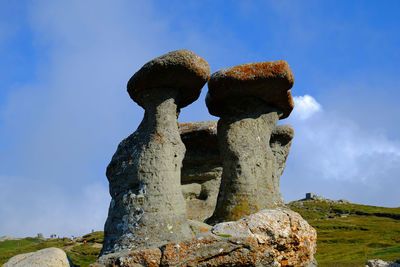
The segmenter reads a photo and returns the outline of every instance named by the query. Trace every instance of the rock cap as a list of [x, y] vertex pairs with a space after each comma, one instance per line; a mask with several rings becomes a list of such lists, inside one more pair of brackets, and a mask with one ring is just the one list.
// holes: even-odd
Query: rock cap
[[236, 97], [256, 97], [277, 108], [284, 113], [279, 117], [282, 119], [288, 117], [294, 107], [294, 104], [290, 90], [293, 86], [294, 80], [293, 74], [287, 62], [282, 59], [277, 61], [273, 61], [257, 63], [251, 63], [239, 65], [232, 67], [225, 68], [213, 73], [208, 83], [209, 90], [206, 99], [206, 103], [210, 113], [216, 116], [220, 116], [229, 102], [229, 98]]
[[294, 137], [294, 131], [292, 126], [288, 124], [282, 124], [284, 125], [279, 125], [275, 127], [271, 134], [270, 143], [280, 142], [282, 145], [285, 145], [291, 141]]
[[128, 92], [131, 98], [141, 106], [143, 107], [143, 104], [138, 96], [138, 93], [154, 88], [179, 88], [179, 96], [177, 100], [177, 104], [179, 108], [185, 107], [196, 100], [199, 96], [204, 85], [210, 79], [210, 68], [208, 63], [201, 57], [190, 51], [185, 49], [181, 49], [170, 52], [154, 59], [145, 64], [142, 68], [133, 75], [128, 82], [127, 87]]

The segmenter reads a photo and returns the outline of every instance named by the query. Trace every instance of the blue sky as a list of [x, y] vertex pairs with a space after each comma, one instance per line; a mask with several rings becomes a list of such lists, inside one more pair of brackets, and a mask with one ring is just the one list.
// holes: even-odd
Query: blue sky
[[[292, 90], [296, 105], [291, 117], [280, 122], [293, 124], [296, 134], [285, 172], [281, 178], [281, 190], [286, 201], [302, 198], [307, 191], [335, 199], [343, 198], [358, 203], [385, 206], [400, 206], [400, 128], [399, 119], [400, 33], [400, 1], [184, 1], [86, 1], [17, 1], [5, 0], [0, 2], [0, 199], [0, 235], [27, 236], [41, 232], [45, 234], [78, 235], [103, 228], [110, 199], [105, 169], [119, 142], [135, 130], [143, 116], [143, 110], [130, 100], [125, 88], [128, 80], [144, 63], [171, 50], [187, 48], [209, 61], [212, 72], [225, 67], [245, 63], [284, 59], [290, 64], [295, 77], [295, 84]], [[200, 99], [181, 111], [180, 122], [217, 119], [208, 114], [204, 101], [207, 90], [205, 85]]]

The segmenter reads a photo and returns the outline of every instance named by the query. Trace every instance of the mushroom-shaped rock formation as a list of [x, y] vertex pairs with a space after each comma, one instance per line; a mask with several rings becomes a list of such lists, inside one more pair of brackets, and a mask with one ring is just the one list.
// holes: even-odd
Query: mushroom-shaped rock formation
[[135, 249], [156, 247], [169, 242], [175, 242], [192, 236], [186, 217], [185, 202], [182, 195], [180, 183], [182, 162], [185, 152], [185, 147], [180, 137], [177, 118], [179, 109], [191, 103], [199, 96], [201, 89], [209, 78], [210, 69], [206, 61], [188, 50], [177, 50], [169, 53], [153, 60], [144, 65], [130, 80], [128, 84], [128, 91], [132, 99], [145, 109], [144, 118], [136, 131], [120, 143], [106, 171], [110, 186], [111, 201], [107, 220], [105, 224], [105, 234], [102, 255], [126, 249]]
[[270, 146], [273, 154], [275, 158], [275, 166], [272, 173], [273, 183], [274, 187], [273, 188], [273, 202], [283, 204], [284, 202], [281, 194], [279, 185], [280, 183], [280, 178], [286, 166], [286, 159], [287, 159], [294, 135], [294, 131], [292, 125], [278, 125], [272, 132], [270, 140]]
[[220, 117], [218, 124], [218, 140], [223, 166], [222, 178], [216, 208], [212, 217], [207, 220], [210, 225], [218, 222], [236, 220], [265, 208], [272, 208], [283, 203], [275, 198], [273, 175], [276, 161], [270, 145], [270, 138], [278, 120], [288, 116], [293, 108], [293, 102], [290, 90], [294, 81], [293, 75], [286, 61], [276, 61], [260, 63], [248, 64], [222, 69], [211, 76], [208, 86], [209, 91], [205, 100], [210, 113]]
[[181, 134], [181, 138], [186, 148], [181, 175], [182, 190], [186, 201], [187, 213], [189, 219], [202, 221], [211, 216], [215, 208], [222, 172], [222, 163], [218, 149], [217, 130], [217, 121], [201, 121], [199, 122], [188, 122], [180, 124]]
[[178, 89], [179, 92], [175, 99], [178, 108], [182, 108], [197, 100], [205, 83], [210, 77], [210, 68], [208, 63], [201, 57], [186, 49], [183, 49], [170, 52], [152, 60], [147, 63], [137, 72], [132, 76], [128, 83], [128, 92], [131, 98], [141, 106], [146, 109], [146, 104], [142, 98], [147, 94], [149, 89], [162, 88], [165, 90], [172, 88]]

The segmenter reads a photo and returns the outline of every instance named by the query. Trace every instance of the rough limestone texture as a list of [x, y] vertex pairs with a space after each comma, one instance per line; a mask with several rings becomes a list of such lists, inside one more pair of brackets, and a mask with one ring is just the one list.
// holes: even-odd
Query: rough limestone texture
[[128, 251], [102, 256], [93, 266], [149, 266], [306, 266], [310, 264], [316, 251], [316, 232], [298, 213], [284, 209], [275, 209], [271, 210], [264, 210], [235, 222], [228, 222], [215, 225], [207, 235], [178, 242], [168, 243], [155, 249]]
[[209, 76], [209, 65], [202, 59], [188, 50], [177, 50], [155, 59], [144, 65], [130, 80], [128, 84], [128, 91], [132, 99], [141, 105], [145, 110], [144, 118], [135, 132], [120, 143], [107, 169], [106, 175], [109, 181], [110, 194], [112, 198], [105, 227], [105, 234], [102, 255], [128, 249], [139, 249], [156, 247], [169, 242], [175, 242], [194, 236], [187, 221], [185, 203], [180, 186], [180, 182], [182, 162], [185, 152], [185, 147], [180, 137], [177, 118], [180, 108], [195, 100]]
[[284, 203], [282, 196], [280, 192], [280, 178], [286, 166], [286, 162], [290, 149], [294, 135], [294, 131], [292, 125], [278, 125], [272, 132], [270, 139], [270, 146], [275, 159], [275, 165], [272, 172], [272, 181], [274, 194], [276, 199], [277, 203]]
[[61, 249], [52, 247], [53, 248], [48, 248], [44, 249], [34, 252], [24, 254], [20, 254], [13, 257], [6, 263], [2, 266], [7, 267], [29, 267], [33, 266], [48, 267], [70, 267], [74, 266], [67, 256], [65, 252]]
[[189, 122], [180, 124], [181, 138], [186, 148], [186, 152], [183, 161], [183, 165], [181, 173], [182, 192], [186, 201], [187, 213], [188, 218], [200, 221], [202, 221], [211, 216], [215, 208], [221, 179], [222, 169], [222, 162], [218, 148], [217, 131], [217, 121], [202, 121], [200, 122]]
[[293, 108], [293, 102], [290, 91], [293, 84], [293, 75], [285, 61], [277, 61], [240, 65], [235, 67], [223, 69], [215, 73], [211, 77], [208, 85], [209, 91], [205, 100], [210, 113], [220, 117], [217, 129], [220, 154], [223, 161], [223, 170], [216, 208], [212, 216], [206, 222], [210, 224], [226, 221], [236, 220], [265, 208], [272, 208], [284, 204], [279, 189], [278, 181], [279, 171], [276, 170], [285, 158], [276, 160], [275, 156], [279, 154], [278, 150], [282, 150], [283, 155], [285, 149], [275, 147], [275, 155], [270, 145], [271, 136], [279, 119], [287, 117]]

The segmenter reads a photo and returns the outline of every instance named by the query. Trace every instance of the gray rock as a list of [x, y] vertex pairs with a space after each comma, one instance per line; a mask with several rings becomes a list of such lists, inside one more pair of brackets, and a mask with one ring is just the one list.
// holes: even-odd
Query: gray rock
[[74, 266], [64, 251], [58, 248], [51, 247], [34, 252], [24, 254], [20, 254], [13, 257], [6, 263], [2, 266], [7, 267], [29, 267], [33, 266], [48, 267], [70, 267]]
[[143, 67], [132, 76], [128, 83], [128, 92], [131, 98], [145, 109], [145, 104], [140, 97], [139, 91], [140, 92], [155, 88], [163, 88], [166, 90], [173, 88], [177, 89], [179, 97], [175, 100], [178, 107], [179, 108], [185, 107], [193, 102], [198, 98], [205, 83], [210, 77], [210, 69], [209, 65], [204, 59], [190, 51], [185, 49], [181, 49], [167, 53], [146, 63]]
[[128, 91], [132, 99], [141, 105], [145, 110], [144, 118], [136, 131], [120, 143], [107, 169], [111, 199], [108, 216], [105, 226], [105, 234], [102, 255], [126, 249], [136, 249], [157, 247], [168, 242], [174, 242], [194, 236], [187, 223], [185, 202], [180, 187], [180, 182], [182, 162], [185, 152], [185, 147], [180, 137], [177, 120], [179, 108], [184, 106], [195, 100], [209, 76], [209, 66], [203, 59], [187, 50], [178, 50], [155, 59], [148, 63], [131, 78], [128, 84]]
[[186, 122], [180, 124], [181, 138], [186, 148], [181, 177], [182, 184], [193, 183], [193, 182], [200, 183], [215, 179], [219, 176], [220, 178], [222, 171], [222, 162], [218, 148], [217, 131], [217, 121], [202, 121], [198, 122]]
[[316, 232], [298, 213], [284, 209], [275, 209], [273, 210], [264, 210], [235, 222], [228, 222], [215, 225], [207, 235], [177, 242], [165, 244], [157, 249], [131, 251], [127, 250], [101, 257], [94, 266], [222, 266], [309, 266], [316, 249]]
[[375, 259], [371, 260], [368, 260], [366, 263], [366, 267], [400, 267], [400, 263], [396, 263], [388, 261], [384, 261], [380, 259]]
[[278, 125], [273, 131], [270, 140], [270, 146], [273, 154], [275, 158], [275, 165], [272, 172], [273, 188], [274, 194], [274, 198], [277, 203], [282, 204], [284, 203], [282, 196], [280, 192], [280, 178], [286, 166], [286, 162], [290, 149], [294, 135], [294, 131], [291, 125]]
[[[218, 193], [221, 179], [222, 169], [222, 162], [218, 148], [217, 133], [217, 121], [202, 121], [200, 122], [188, 122], [180, 124], [181, 138], [186, 148], [181, 175], [182, 190], [186, 201], [187, 213], [188, 218], [200, 221], [202, 221], [211, 216], [215, 208]], [[197, 196], [199, 187], [201, 193]], [[188, 192], [190, 187], [192, 192]]]
[[[279, 171], [274, 171], [282, 164], [277, 161], [270, 145], [270, 138], [278, 120], [288, 116], [293, 107], [293, 101], [289, 90], [293, 83], [293, 76], [286, 62], [282, 61], [247, 64], [221, 70], [212, 75], [208, 85], [209, 89], [206, 100], [207, 106], [211, 114], [220, 116], [218, 123], [218, 139], [220, 154], [223, 161], [223, 170], [220, 189], [215, 210], [212, 216], [206, 222], [210, 224], [226, 221], [236, 220], [265, 208], [272, 208], [283, 204], [281, 195], [276, 190]], [[276, 146], [275, 150], [284, 152], [282, 147]]]
[[[203, 221], [211, 216], [215, 209], [220, 183], [222, 172], [222, 161], [218, 147], [217, 130], [217, 121], [203, 121], [201, 122], [188, 122], [180, 124], [181, 136], [186, 148], [181, 175], [182, 190], [186, 201], [187, 213], [189, 219], [194, 219], [199, 221]], [[294, 134], [293, 129], [290, 125], [279, 125], [272, 132], [270, 144], [276, 163], [273, 173], [273, 177], [274, 193], [279, 202], [284, 203], [279, 188], [279, 179], [285, 168], [285, 164]]]

